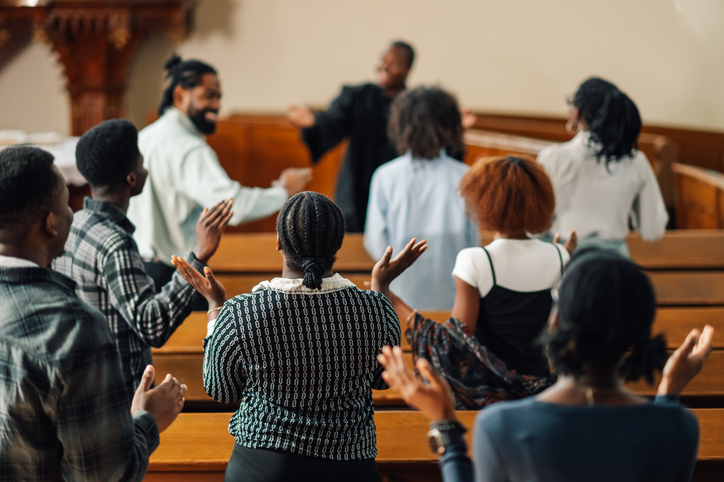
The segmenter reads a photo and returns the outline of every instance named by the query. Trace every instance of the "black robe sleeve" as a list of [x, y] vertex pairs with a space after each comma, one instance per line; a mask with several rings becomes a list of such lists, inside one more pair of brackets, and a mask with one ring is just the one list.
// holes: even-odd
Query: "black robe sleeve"
[[315, 114], [315, 125], [301, 131], [301, 136], [310, 151], [313, 165], [317, 163], [326, 152], [334, 147], [350, 134], [352, 123], [353, 108], [355, 101], [355, 88], [344, 86], [340, 95], [332, 103], [326, 112]]

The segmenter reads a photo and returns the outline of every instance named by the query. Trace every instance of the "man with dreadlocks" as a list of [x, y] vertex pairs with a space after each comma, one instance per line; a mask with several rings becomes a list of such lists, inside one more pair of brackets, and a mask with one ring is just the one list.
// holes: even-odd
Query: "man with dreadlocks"
[[181, 274], [206, 297], [211, 308], [208, 335], [204, 340], [204, 386], [208, 394], [220, 402], [242, 402], [228, 425], [236, 443], [226, 470], [225, 480], [266, 481], [381, 481], [374, 459], [377, 453], [371, 388], [386, 389], [377, 355], [384, 344], [400, 345], [400, 322], [390, 302], [389, 282], [425, 251], [425, 243], [412, 241], [393, 259], [390, 247], [372, 272], [372, 288], [380, 292], [360, 290], [351, 282], [334, 273], [333, 264], [344, 237], [344, 218], [340, 209], [325, 196], [312, 192], [302, 192], [291, 198], [278, 214], [276, 247], [282, 257], [282, 277], [262, 282], [248, 294], [241, 294], [225, 302], [224, 289], [207, 266], [205, 278], [182, 258], [173, 258]]
[[205, 136], [215, 131], [221, 96], [221, 89], [216, 70], [212, 66], [197, 60], [183, 60], [175, 54], [164, 64], [170, 82], [164, 93], [158, 112], [160, 119], [140, 131], [138, 142], [149, 174], [146, 186], [142, 193], [131, 200], [127, 216], [136, 227], [134, 236], [141, 254], [146, 261], [145, 267], [158, 289], [170, 281], [175, 270], [171, 264], [171, 255], [190, 252], [196, 242], [195, 226], [204, 208], [213, 206], [223, 199], [232, 197], [235, 213], [228, 224], [235, 225], [268, 216], [279, 210], [289, 197], [303, 190], [311, 178], [311, 169], [285, 169], [269, 189], [243, 187], [239, 182], [231, 180], [220, 164], [216, 154], [206, 141]]

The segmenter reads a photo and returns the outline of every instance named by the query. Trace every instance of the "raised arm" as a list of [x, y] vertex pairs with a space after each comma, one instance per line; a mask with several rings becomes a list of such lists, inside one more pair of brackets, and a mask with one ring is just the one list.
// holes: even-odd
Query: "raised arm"
[[693, 329], [682, 344], [669, 358], [663, 370], [660, 384], [656, 395], [678, 397], [687, 385], [701, 370], [712, 349], [714, 328], [707, 324], [701, 332], [697, 329]]
[[[159, 347], [163, 345], [175, 330], [186, 318], [191, 311], [199, 296], [194, 290], [177, 272], [158, 294], [151, 280], [144, 269], [141, 258], [134, 241], [129, 238], [116, 242], [112, 240], [106, 251], [106, 258], [102, 268], [102, 275], [107, 287], [110, 302], [140, 339], [150, 346]], [[193, 253], [187, 256], [188, 263], [194, 270], [202, 270], [204, 265], [217, 249], [222, 233], [232, 214], [230, 202], [223, 202], [204, 212], [197, 223], [198, 241]]]
[[[301, 137], [309, 149], [313, 163], [318, 162], [326, 152], [336, 146], [346, 136], [350, 133], [352, 122], [352, 114], [355, 98], [355, 89], [350, 87], [344, 87], [340, 95], [332, 103], [326, 112], [314, 114], [314, 123], [302, 130]], [[302, 120], [309, 120], [306, 115], [302, 115]]]

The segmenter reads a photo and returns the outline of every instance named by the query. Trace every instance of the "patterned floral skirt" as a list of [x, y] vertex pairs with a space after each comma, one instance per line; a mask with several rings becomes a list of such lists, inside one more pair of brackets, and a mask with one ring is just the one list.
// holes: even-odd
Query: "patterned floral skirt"
[[524, 398], [540, 392], [555, 382], [555, 376], [551, 375], [544, 377], [519, 374], [512, 370], [508, 370], [504, 362], [477, 341], [464, 323], [454, 317], [442, 324], [416, 314], [413, 326], [407, 329], [405, 335], [412, 348], [414, 363], [421, 357], [427, 359], [440, 374], [446, 378], [452, 390], [457, 410], [478, 410], [494, 402]]

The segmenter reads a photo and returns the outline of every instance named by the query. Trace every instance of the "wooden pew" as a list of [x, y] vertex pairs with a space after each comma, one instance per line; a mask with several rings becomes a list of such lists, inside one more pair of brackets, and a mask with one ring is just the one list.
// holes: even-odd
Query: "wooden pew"
[[[702, 373], [688, 386], [684, 394], [685, 400], [698, 406], [721, 404], [724, 399], [724, 308], [660, 308], [654, 326], [654, 333], [666, 333], [669, 350], [674, 350], [681, 344], [692, 328], [703, 328], [707, 323], [715, 327], [714, 351]], [[160, 376], [170, 372], [189, 387], [186, 395], [188, 410], [234, 410], [237, 404], [220, 404], [211, 399], [204, 391], [202, 374], [203, 360], [202, 340], [206, 336], [207, 326], [207, 317], [205, 313], [193, 313], [176, 331], [162, 348], [153, 349], [154, 364]], [[405, 407], [405, 403], [394, 390], [372, 391], [376, 408]], [[641, 382], [630, 385], [636, 392], [648, 396], [654, 396], [658, 380], [653, 387]], [[449, 318], [449, 312], [422, 312], [424, 316], [442, 323]], [[405, 327], [401, 326], [402, 334], [402, 348], [407, 352], [408, 362], [412, 364], [410, 348], [404, 336]]]
[[[208, 142], [218, 154], [220, 162], [231, 178], [250, 186], [267, 187], [285, 167], [305, 167], [310, 165], [309, 153], [300, 138], [298, 130], [289, 124], [283, 114], [274, 115], [246, 114], [239, 113], [220, 120], [215, 134], [209, 137]], [[553, 142], [568, 141], [572, 136], [564, 130], [565, 122], [554, 124], [529, 123], [528, 130], [511, 131], [504, 120], [497, 124], [480, 122], [477, 129], [466, 130], [465, 142], [469, 151], [464, 162], [471, 163], [480, 155], [527, 155], [535, 157], [542, 148]], [[673, 204], [673, 185], [670, 163], [677, 161], [675, 148], [666, 136], [650, 134], [641, 134], [638, 146], [650, 159], [668, 206]], [[320, 160], [313, 168], [313, 180], [307, 188], [332, 197], [346, 144], [344, 141]], [[275, 225], [274, 215], [265, 219], [228, 229], [232, 232], [273, 232]]]
[[[233, 438], [228, 432], [229, 414], [218, 413], [196, 414], [182, 413], [170, 428], [161, 434], [161, 443], [150, 459], [146, 482], [173, 481], [177, 482], [198, 481], [204, 482], [221, 481], [234, 444]], [[378, 454], [376, 460], [383, 480], [429, 482], [441, 480], [437, 459], [430, 451], [427, 441], [428, 420], [420, 413], [411, 411], [375, 412]], [[724, 410], [720, 409], [693, 410], [699, 420], [700, 428], [700, 444], [693, 481], [699, 482], [720, 481], [724, 476]], [[476, 412], [458, 412], [459, 419], [469, 429], [466, 435], [469, 451], [472, 446], [472, 433]]]
[[719, 172], [688, 165], [676, 163], [672, 166], [676, 189], [676, 225], [678, 229], [724, 229], [724, 174]]

